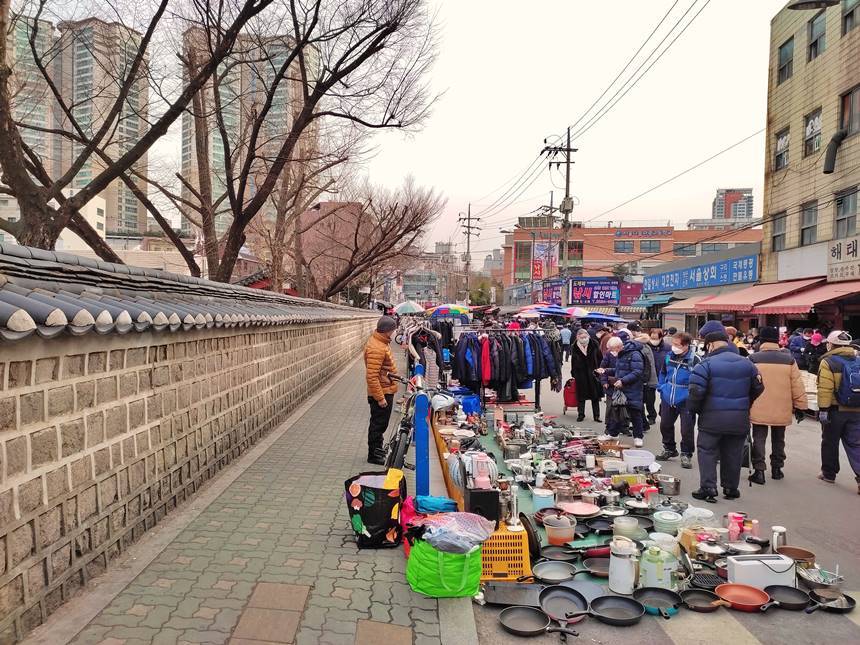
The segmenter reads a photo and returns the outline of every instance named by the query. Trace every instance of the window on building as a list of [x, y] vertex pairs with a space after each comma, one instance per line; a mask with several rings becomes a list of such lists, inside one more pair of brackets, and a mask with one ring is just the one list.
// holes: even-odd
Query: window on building
[[821, 146], [821, 108], [805, 117], [804, 142], [804, 157], [808, 156], [819, 151]]
[[857, 188], [836, 198], [836, 238], [844, 238], [852, 236], [856, 234], [857, 196]]
[[582, 259], [583, 257], [584, 246], [582, 241], [568, 241], [568, 259]]
[[781, 46], [778, 51], [778, 79], [777, 84], [780, 84], [792, 77], [793, 69], [793, 57], [794, 39], [792, 37]]
[[786, 246], [786, 212], [777, 214], [773, 218], [772, 243], [772, 251], [776, 252], [784, 250]]
[[788, 167], [789, 157], [790, 130], [787, 128], [776, 134], [776, 149], [774, 161], [774, 170], [780, 170]]
[[528, 242], [515, 242], [515, 279], [529, 279], [531, 276], [531, 256], [532, 244], [529, 240]]
[[615, 240], [614, 245], [614, 253], [634, 253], [634, 243], [632, 240], [628, 241], [619, 240]]
[[674, 243], [673, 246], [673, 254], [676, 256], [696, 256], [696, 247], [695, 243]]
[[801, 246], [811, 245], [817, 243], [817, 225], [818, 207], [817, 202], [812, 202], [802, 206], [801, 211], [801, 227], [800, 242]]
[[100, 208], [97, 208], [97, 216], [100, 217], [104, 217], [105, 214], [104, 209]]
[[98, 221], [97, 223], [96, 221], [96, 226], [97, 230], [102, 231], [104, 230], [104, 223], [100, 221]]
[[821, 10], [817, 15], [808, 22], [808, 61], [812, 61], [825, 51], [825, 42], [826, 20], [825, 10]]
[[842, 33], [844, 35], [853, 29], [857, 25], [858, 19], [860, 16], [860, 0], [843, 0], [842, 7], [843, 14], [842, 17]]
[[860, 85], [841, 97], [840, 126], [843, 129], [847, 129], [850, 135], [860, 131]]
[[640, 253], [656, 253], [660, 252], [661, 248], [661, 244], [659, 240], [640, 240]]
[[728, 243], [701, 243], [702, 254], [719, 252], [728, 249]]

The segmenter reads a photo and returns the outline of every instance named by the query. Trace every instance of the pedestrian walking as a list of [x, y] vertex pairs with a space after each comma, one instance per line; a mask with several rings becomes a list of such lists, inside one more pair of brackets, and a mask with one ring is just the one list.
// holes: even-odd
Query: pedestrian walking
[[385, 454], [383, 446], [384, 436], [388, 426], [392, 410], [394, 394], [397, 390], [397, 384], [389, 378], [389, 374], [397, 374], [393, 355], [390, 348], [392, 337], [397, 326], [396, 321], [388, 316], [382, 316], [377, 323], [376, 330], [368, 340], [364, 349], [364, 359], [366, 370], [367, 398], [370, 408], [370, 419], [368, 429], [368, 454], [367, 461], [372, 464], [385, 465]]
[[860, 495], [860, 360], [855, 349], [851, 347], [852, 337], [847, 332], [836, 330], [829, 334], [826, 340], [827, 353], [822, 357], [819, 368], [818, 388], [819, 419], [822, 429], [821, 456], [821, 472], [818, 478], [828, 483], [834, 483], [840, 469], [839, 456], [839, 445], [841, 441], [853, 470]]
[[569, 360], [571, 351], [571, 341], [573, 333], [569, 326], [566, 325], [561, 327], [560, 332], [559, 331], [562, 345], [563, 359], [565, 362]]
[[811, 340], [812, 333], [812, 329], [797, 329], [789, 341], [788, 347], [795, 361], [800, 369], [808, 369], [804, 355], [804, 349], [807, 342]]
[[[607, 344], [608, 353], [601, 365], [601, 381], [608, 397], [612, 388], [621, 389], [627, 400], [626, 408], [633, 427], [634, 446], [638, 448], [643, 445], [644, 430], [643, 389], [645, 378], [645, 365], [640, 345], [631, 339], [626, 331], [622, 330], [619, 335], [610, 339]], [[620, 433], [621, 427], [607, 427], [607, 433], [615, 438]], [[627, 340], [622, 340], [623, 335]]]
[[698, 332], [705, 345], [706, 357], [693, 370], [690, 378], [688, 402], [689, 409], [698, 415], [699, 432], [697, 439], [697, 453], [700, 475], [700, 488], [691, 494], [696, 499], [715, 503], [717, 494], [717, 461], [720, 461], [720, 481], [725, 499], [735, 499], [740, 497], [739, 485], [744, 446], [750, 429], [750, 407], [763, 391], [762, 380], [755, 365], [746, 358], [740, 356], [736, 347], [729, 339], [724, 326], [718, 321], [709, 321]]
[[692, 468], [692, 456], [695, 451], [695, 440], [694, 435], [695, 415], [687, 406], [691, 371], [702, 361], [692, 346], [692, 338], [688, 333], [680, 332], [673, 336], [670, 354], [664, 358], [664, 368], [661, 373], [659, 386], [661, 398], [660, 411], [660, 427], [664, 452], [656, 457], [658, 461], [666, 461], [679, 455], [675, 438], [675, 424], [679, 418], [681, 438], [680, 445], [681, 467], [688, 469]]
[[760, 331], [761, 346], [749, 359], [758, 367], [764, 387], [764, 393], [753, 403], [750, 413], [753, 437], [751, 456], [754, 473], [748, 478], [753, 483], [764, 485], [766, 481], [766, 443], [769, 432], [771, 437], [771, 451], [770, 462], [772, 479], [777, 480], [784, 478], [782, 470], [785, 462], [785, 436], [786, 426], [790, 425], [793, 413], [798, 423], [805, 417], [804, 412], [808, 407], [806, 392], [800, 371], [789, 350], [779, 348], [779, 331], [774, 327], [763, 327]]
[[807, 366], [807, 371], [812, 374], [817, 374], [821, 358], [827, 351], [826, 345], [822, 334], [816, 331], [812, 335], [809, 341], [804, 348], [804, 354], [806, 358]]
[[571, 351], [571, 376], [575, 380], [578, 403], [578, 414], [577, 421], [582, 422], [585, 418], [586, 400], [591, 402], [594, 422], [600, 422], [600, 400], [604, 394], [595, 372], [600, 366], [603, 358], [597, 341], [591, 337], [586, 329], [580, 329], [576, 336], [576, 342]]
[[649, 416], [648, 421], [649, 424], [654, 424], [657, 418], [656, 399], [656, 394], [658, 390], [660, 379], [666, 368], [666, 358], [671, 352], [671, 343], [667, 344], [664, 340], [662, 328], [654, 328], [648, 331], [648, 340], [644, 342], [652, 354], [654, 364], [656, 381], [653, 387], [647, 385], [644, 393], [646, 407]]

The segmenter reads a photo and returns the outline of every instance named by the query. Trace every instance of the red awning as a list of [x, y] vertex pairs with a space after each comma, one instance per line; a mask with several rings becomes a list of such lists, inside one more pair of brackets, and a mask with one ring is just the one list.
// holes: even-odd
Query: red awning
[[754, 308], [750, 313], [757, 314], [805, 314], [810, 312], [815, 305], [851, 295], [860, 294], [860, 281], [845, 281], [847, 282], [821, 284], [797, 293], [792, 293], [777, 299], [769, 301]]
[[716, 297], [715, 293], [707, 295], [693, 296], [692, 297], [676, 301], [662, 308], [661, 313], [694, 313], [696, 310], [696, 305], [703, 303], [708, 300]]
[[802, 290], [822, 282], [823, 278], [810, 279], [776, 283], [760, 284], [736, 291], [719, 295], [696, 304], [695, 308], [696, 312], [750, 312], [759, 305], [773, 300], [785, 295]]

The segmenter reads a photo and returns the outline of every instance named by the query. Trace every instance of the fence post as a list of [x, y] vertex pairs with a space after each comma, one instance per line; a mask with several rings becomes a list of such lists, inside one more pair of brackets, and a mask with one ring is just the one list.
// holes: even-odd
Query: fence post
[[[414, 432], [416, 467], [416, 495], [430, 495], [429, 455], [430, 413], [430, 396], [424, 391], [417, 393], [415, 400], [413, 424]], [[424, 367], [418, 363], [415, 367], [416, 375], [423, 377], [424, 373]]]

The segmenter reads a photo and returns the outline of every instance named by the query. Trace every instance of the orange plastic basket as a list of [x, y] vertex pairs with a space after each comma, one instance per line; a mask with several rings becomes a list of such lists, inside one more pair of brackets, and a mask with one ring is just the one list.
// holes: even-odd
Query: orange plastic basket
[[494, 533], [482, 546], [482, 570], [481, 581], [499, 580], [504, 581], [513, 581], [522, 576], [531, 575], [530, 561], [527, 535], [525, 531], [515, 532], [509, 531], [504, 523], [501, 523], [499, 528]]

